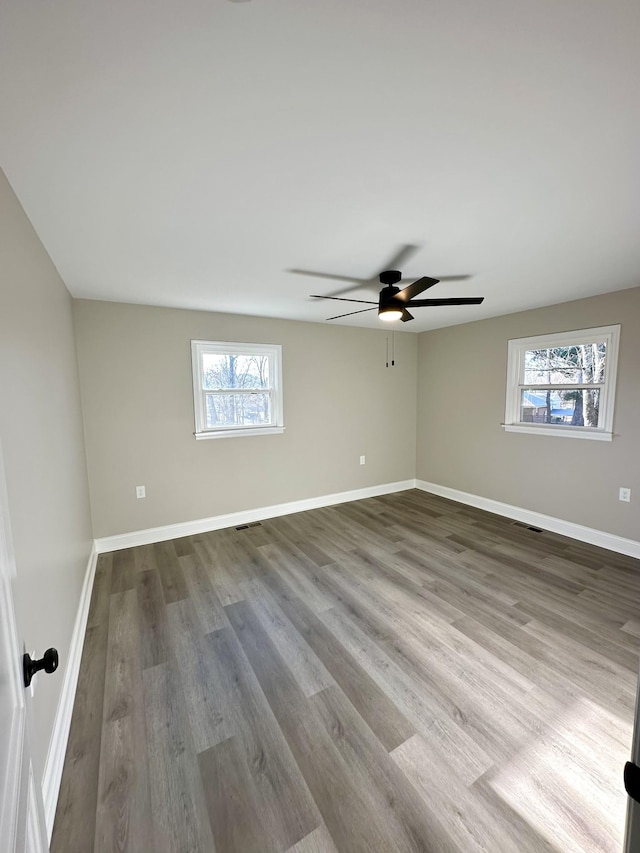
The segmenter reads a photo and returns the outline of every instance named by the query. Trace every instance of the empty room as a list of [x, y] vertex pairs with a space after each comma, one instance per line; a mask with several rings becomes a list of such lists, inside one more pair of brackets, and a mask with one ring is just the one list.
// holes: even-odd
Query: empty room
[[640, 638], [640, 97], [640, 5], [626, 0], [537, 3], [352, 0], [165, 0], [159, 3], [2, 0], [0, 18], [0, 852], [21, 853], [640, 853], [640, 721], [637, 697]]

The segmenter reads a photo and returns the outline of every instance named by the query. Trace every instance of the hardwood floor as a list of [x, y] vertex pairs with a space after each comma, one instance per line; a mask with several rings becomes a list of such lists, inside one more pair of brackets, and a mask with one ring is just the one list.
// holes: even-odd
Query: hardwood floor
[[637, 561], [545, 532], [537, 533], [495, 516], [414, 490], [100, 556], [52, 843], [52, 853], [169, 853], [337, 853], [404, 851], [515, 853], [621, 851], [626, 805], [621, 773], [630, 751], [640, 638], [640, 565]]

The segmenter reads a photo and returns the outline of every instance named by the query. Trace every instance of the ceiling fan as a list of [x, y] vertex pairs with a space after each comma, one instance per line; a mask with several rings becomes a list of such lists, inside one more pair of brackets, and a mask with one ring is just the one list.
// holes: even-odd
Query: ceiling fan
[[444, 305], [473, 305], [482, 303], [485, 297], [461, 297], [426, 299], [415, 299], [414, 297], [440, 282], [437, 278], [423, 277], [401, 290], [396, 284], [402, 280], [402, 273], [397, 270], [386, 270], [379, 274], [379, 282], [383, 285], [377, 302], [332, 296], [312, 295], [312, 298], [330, 299], [372, 305], [372, 308], [362, 309], [327, 318], [327, 321], [377, 309], [380, 319], [386, 321], [400, 320], [406, 322], [414, 319], [413, 315], [409, 312], [408, 308], [429, 307]]
[[[369, 279], [364, 279], [299, 269], [288, 270], [292, 273], [336, 281], [349, 282], [351, 286], [323, 295], [313, 295], [313, 298], [332, 299], [373, 305], [374, 307], [335, 316], [326, 319], [331, 320], [372, 310], [377, 306], [380, 319], [391, 321], [400, 319], [404, 322], [414, 319], [408, 310], [409, 307], [418, 307], [444, 305], [480, 304], [485, 297], [416, 300], [412, 298], [441, 281], [458, 281], [470, 279], [470, 275], [443, 276], [439, 279], [424, 277], [401, 289], [398, 285], [411, 280], [402, 277], [401, 272], [394, 268], [402, 265], [420, 250], [421, 246], [413, 244], [402, 245], [387, 263], [389, 269]], [[344, 298], [340, 295], [354, 289], [354, 285], [359, 288], [378, 287], [378, 283], [383, 285], [377, 302]]]

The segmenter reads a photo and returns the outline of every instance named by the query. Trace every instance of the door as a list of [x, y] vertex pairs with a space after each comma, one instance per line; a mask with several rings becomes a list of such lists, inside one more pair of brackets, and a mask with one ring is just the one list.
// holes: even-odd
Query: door
[[[633, 797], [629, 796], [628, 800], [627, 823], [626, 830], [625, 853], [639, 853], [640, 849], [640, 802], [636, 801]], [[637, 695], [635, 717], [634, 732], [631, 756], [630, 761], [640, 768], [640, 678], [639, 676]], [[634, 796], [640, 796], [640, 791], [637, 786], [637, 778], [633, 786], [633, 792]]]
[[43, 816], [42, 795], [39, 777], [35, 772], [29, 746], [30, 710], [29, 705], [30, 693], [23, 687], [22, 668], [22, 655], [24, 651], [20, 643], [13, 604], [12, 583], [16, 570], [11, 541], [4, 470], [0, 447], [0, 850], [9, 853], [43, 853], [48, 849]]

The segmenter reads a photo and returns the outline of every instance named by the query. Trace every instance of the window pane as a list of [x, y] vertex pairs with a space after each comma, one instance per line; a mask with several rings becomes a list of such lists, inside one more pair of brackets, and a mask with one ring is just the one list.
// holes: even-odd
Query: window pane
[[203, 353], [202, 358], [203, 380], [203, 389], [264, 388], [270, 388], [269, 355], [208, 353]]
[[530, 389], [521, 390], [520, 407], [520, 423], [543, 423], [575, 426], [598, 427], [600, 400], [600, 389], [570, 390], [564, 390], [557, 388], [550, 391]]
[[524, 384], [530, 385], [541, 384], [585, 384], [600, 383], [604, 381], [606, 357], [606, 342], [601, 342], [526, 351], [524, 363]]
[[271, 423], [270, 396], [267, 392], [251, 394], [206, 394], [206, 428], [211, 429], [224, 426], [253, 425], [263, 425]]

